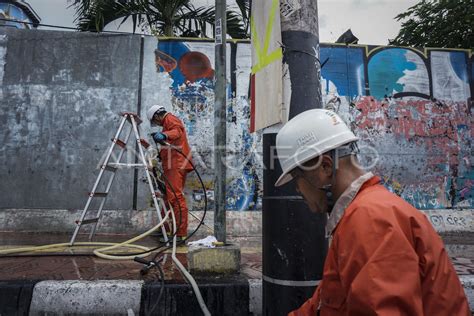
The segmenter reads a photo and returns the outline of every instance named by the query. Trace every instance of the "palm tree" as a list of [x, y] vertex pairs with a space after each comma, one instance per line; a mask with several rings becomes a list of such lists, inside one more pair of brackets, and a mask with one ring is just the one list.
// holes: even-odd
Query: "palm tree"
[[[76, 11], [76, 17], [75, 21], [79, 30], [84, 31], [93, 31], [98, 32], [102, 31], [107, 24], [122, 17], [122, 23], [131, 17], [133, 24], [133, 30], [140, 26], [148, 26], [153, 34], [165, 36], [205, 37], [210, 26], [214, 35], [214, 21], [215, 13], [214, 8], [196, 7], [191, 2], [191, 0], [70, 0]], [[248, 20], [249, 0], [238, 0], [237, 3], [241, 12], [227, 11], [227, 20], [228, 34], [233, 38], [248, 38]]]

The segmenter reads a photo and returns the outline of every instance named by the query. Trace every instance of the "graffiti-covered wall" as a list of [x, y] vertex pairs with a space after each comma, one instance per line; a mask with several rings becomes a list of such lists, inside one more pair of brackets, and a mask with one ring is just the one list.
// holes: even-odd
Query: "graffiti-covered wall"
[[[0, 26], [4, 26], [13, 27], [20, 29], [29, 29], [33, 27], [37, 27], [38, 22], [39, 23], [40, 19], [29, 4], [23, 1], [10, 1], [0, 0], [0, 18], [7, 20], [0, 20]], [[12, 20], [14, 21], [7, 21]]]
[[[162, 82], [167, 84], [169, 89], [159, 88], [163, 94], [159, 97], [168, 109], [179, 115], [185, 124], [192, 149], [194, 161], [203, 176], [212, 203], [213, 197], [213, 185], [214, 107], [213, 79], [214, 75], [214, 42], [186, 42], [171, 40], [160, 40], [155, 51], [156, 71], [169, 77]], [[227, 48], [228, 54], [227, 70], [228, 78], [227, 96], [228, 100], [227, 123], [227, 210], [248, 210], [261, 209], [262, 172], [261, 143], [261, 133], [250, 134], [249, 129], [250, 116], [249, 81], [251, 62], [251, 53], [249, 43], [229, 43]], [[197, 178], [191, 174], [187, 184], [188, 200], [192, 201], [193, 209], [201, 208], [203, 204], [203, 193]]]
[[[472, 80], [472, 56], [470, 51], [450, 49], [421, 49], [386, 47], [329, 45], [321, 44], [321, 50], [323, 103], [325, 107], [339, 113], [362, 140], [360, 144], [361, 156], [365, 166], [379, 174], [387, 187], [420, 209], [460, 207], [472, 207], [474, 203], [474, 175], [471, 165], [472, 158], [471, 141], [472, 132], [471, 96], [473, 87]], [[186, 124], [194, 150], [208, 170], [204, 172], [210, 188], [212, 188], [212, 167], [213, 123], [213, 76], [214, 46], [212, 42], [159, 41], [156, 53], [157, 71], [169, 74], [169, 106], [181, 116]], [[248, 134], [249, 120], [249, 82], [250, 48], [248, 43], [228, 44], [228, 141], [230, 153], [228, 187], [228, 208], [236, 211], [260, 208], [262, 179], [261, 134]], [[192, 183], [194, 204], [201, 200], [196, 180]]]
[[374, 171], [381, 175], [387, 187], [421, 209], [459, 207], [472, 207], [474, 203], [474, 174], [472, 168], [472, 150], [471, 146], [472, 132], [472, 56], [470, 51], [443, 49], [422, 49], [361, 46], [357, 47], [325, 46], [321, 49], [322, 62], [327, 61], [322, 71], [322, 81], [325, 106], [339, 112], [362, 139], [362, 151]]
[[[77, 33], [73, 32], [37, 31], [2, 28], [0, 32], [0, 172], [0, 208], [53, 208], [74, 209], [83, 207], [98, 172], [98, 164], [116, 130], [120, 111], [139, 111], [143, 117], [149, 105], [160, 103], [179, 116], [185, 124], [194, 157], [194, 161], [203, 176], [212, 202], [213, 172], [214, 119], [213, 106], [214, 45], [212, 41], [159, 40], [150, 36]], [[474, 69], [472, 51], [461, 50], [330, 45], [321, 44], [323, 105], [338, 112], [362, 140], [360, 145], [364, 164], [381, 176], [388, 187], [419, 208], [474, 207], [474, 173], [472, 169], [472, 102]], [[263, 172], [261, 133], [249, 133], [249, 84], [251, 61], [250, 42], [227, 43], [228, 105], [227, 209], [240, 211], [261, 209], [262, 176]], [[132, 170], [124, 170], [118, 175], [107, 207], [116, 208], [146, 207], [151, 196], [141, 174], [134, 178]], [[196, 177], [190, 174], [187, 184], [187, 198], [192, 210], [203, 207], [203, 193]], [[147, 134], [154, 130], [145, 122], [141, 130]], [[134, 150], [130, 149], [129, 163], [135, 162]]]

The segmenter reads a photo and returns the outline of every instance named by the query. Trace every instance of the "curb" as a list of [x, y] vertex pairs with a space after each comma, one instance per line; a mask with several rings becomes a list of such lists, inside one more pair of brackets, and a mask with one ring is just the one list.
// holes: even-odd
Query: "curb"
[[[140, 315], [177, 315], [188, 316], [202, 315], [202, 313], [192, 288], [189, 284], [166, 284], [161, 299], [157, 305], [157, 300], [160, 294], [161, 284], [157, 282], [143, 284], [142, 290]], [[211, 315], [227, 315], [232, 316], [249, 315], [249, 286], [247, 280], [241, 279], [234, 279], [229, 282], [223, 283], [213, 278], [209, 283], [198, 281], [198, 285], [204, 301]]]
[[126, 281], [119, 280], [115, 281], [41, 281], [35, 285], [29, 311], [29, 315], [61, 314], [105, 314], [128, 315], [138, 315], [140, 310], [140, 304], [141, 292], [143, 281]]
[[35, 285], [38, 281], [20, 280], [15, 280], [13, 281], [0, 281], [0, 315], [27, 315], [30, 308], [30, 305]]
[[465, 210], [447, 209], [438, 209], [434, 210], [421, 210], [428, 218], [437, 232], [441, 234], [446, 233], [465, 233], [472, 232], [472, 228], [474, 227], [474, 210], [472, 209]]
[[[80, 215], [81, 210], [41, 209], [26, 209], [0, 208], [0, 231], [11, 232], [19, 231], [26, 232], [71, 233], [75, 228], [74, 222]], [[100, 233], [122, 233], [126, 231], [131, 234], [141, 233], [149, 229], [156, 221], [155, 210], [105, 210], [98, 231]], [[474, 225], [474, 209], [434, 209], [432, 210], [422, 210], [438, 233], [456, 233], [471, 232]], [[262, 236], [262, 211], [227, 211], [227, 233], [231, 236], [255, 236]], [[207, 212], [205, 223], [212, 228], [213, 222], [213, 212]], [[203, 211], [193, 212], [198, 218], [202, 217]], [[189, 222], [195, 225], [196, 219], [190, 215]], [[205, 235], [210, 233], [204, 229], [201, 234]]]
[[[154, 308], [161, 289], [160, 284], [156, 282], [130, 281], [123, 280], [111, 281], [38, 281], [18, 281], [0, 282], [0, 315], [37, 315], [62, 314], [115, 315], [146, 315], [151, 312], [163, 315], [195, 315], [199, 308], [193, 292], [190, 286], [186, 284], [166, 284], [160, 303]], [[262, 279], [249, 279], [248, 282], [238, 281], [229, 285], [224, 283], [203, 284], [199, 285], [202, 295], [213, 315], [249, 315], [258, 316], [262, 315]], [[462, 275], [460, 279], [469, 302], [470, 309], [474, 314], [474, 275]]]
[[[152, 314], [193, 316], [201, 313], [198, 302], [190, 285], [186, 284], [166, 284], [159, 302], [157, 302], [161, 292], [161, 283], [125, 280], [114, 280], [80, 281], [66, 280], [64, 281], [42, 281], [35, 283], [35, 281], [18, 281], [0, 282], [0, 315], [77, 315], [81, 314], [92, 315], [148, 315]], [[206, 304], [212, 315], [228, 315], [232, 316], [249, 315], [249, 282], [242, 278], [234, 277], [227, 280], [219, 280], [213, 279], [208, 282], [198, 281], [201, 293]], [[261, 306], [253, 307], [261, 310]]]
[[464, 276], [460, 276], [460, 280], [463, 287], [468, 300], [471, 312], [472, 313], [474, 313], [474, 276], [472, 275], [462, 275]]
[[249, 310], [252, 315], [257, 316], [262, 314], [263, 299], [263, 295], [262, 280], [260, 279], [250, 279], [248, 280], [249, 284]]

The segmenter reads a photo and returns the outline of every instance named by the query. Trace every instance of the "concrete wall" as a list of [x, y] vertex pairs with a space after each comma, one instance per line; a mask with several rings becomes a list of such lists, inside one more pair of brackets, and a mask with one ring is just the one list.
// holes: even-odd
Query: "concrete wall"
[[[114, 114], [123, 110], [144, 112], [151, 104], [159, 102], [180, 116], [185, 123], [194, 155], [194, 160], [204, 178], [212, 204], [213, 170], [213, 102], [214, 44], [210, 41], [157, 40], [151, 36], [143, 39], [143, 72], [140, 80], [141, 37], [131, 35], [102, 35], [47, 31], [23, 31], [0, 29], [0, 76], [1, 90], [0, 121], [2, 125], [0, 151], [0, 208], [46, 208], [73, 209], [82, 208], [97, 173], [97, 165], [117, 126], [119, 117]], [[362, 139], [361, 147], [364, 164], [381, 176], [388, 187], [418, 207], [424, 209], [473, 208], [474, 176], [471, 165], [473, 71], [471, 50], [453, 50], [329, 45], [321, 44], [323, 100], [325, 106], [338, 112]], [[262, 172], [261, 133], [248, 133], [250, 112], [249, 99], [250, 43], [228, 43], [228, 141], [229, 159], [227, 208], [231, 210], [261, 209]], [[121, 171], [113, 188], [109, 208], [128, 209], [132, 206], [134, 184], [138, 189], [138, 208], [147, 207], [149, 195], [141, 173], [136, 184], [131, 171]], [[202, 192], [196, 177], [190, 174], [187, 187], [188, 202], [195, 211], [203, 207]], [[145, 134], [154, 131], [147, 122], [141, 125]], [[131, 149], [126, 161], [134, 162], [135, 154]]]
[[[64, 32], [4, 29], [0, 31], [0, 80], [1, 88], [0, 123], [2, 127], [0, 133], [0, 173], [2, 177], [0, 184], [0, 207], [29, 208], [83, 208], [97, 171], [96, 167], [119, 122], [118, 111], [137, 109], [140, 37], [128, 35], [101, 35]], [[110, 207], [131, 208], [133, 182], [129, 181], [131, 174], [129, 170], [118, 175], [113, 189], [119, 192], [110, 199]]]
[[[155, 84], [160, 86], [154, 99], [162, 101], [166, 107], [181, 117], [186, 126], [190, 143], [193, 149], [195, 163], [199, 168], [210, 194], [212, 205], [213, 189], [213, 155], [214, 113], [213, 109], [214, 99], [213, 93], [214, 57], [214, 42], [193, 41], [161, 40], [156, 48], [146, 54], [154, 52], [156, 59], [156, 70], [161, 79]], [[227, 167], [227, 209], [240, 211], [247, 210], [261, 209], [261, 201], [263, 166], [261, 147], [261, 133], [249, 134], [250, 115], [249, 86], [251, 59], [250, 43], [227, 43], [227, 50], [228, 107], [227, 116]], [[189, 178], [187, 188], [189, 201], [194, 209], [202, 208], [203, 204], [201, 187], [196, 177], [192, 173]]]

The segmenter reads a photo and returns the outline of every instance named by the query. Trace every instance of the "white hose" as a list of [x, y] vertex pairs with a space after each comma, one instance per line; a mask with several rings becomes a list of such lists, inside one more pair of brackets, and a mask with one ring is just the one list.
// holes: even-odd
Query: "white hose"
[[[73, 246], [69, 243], [62, 243], [37, 246], [4, 249], [0, 250], [0, 254], [11, 254], [25, 252], [41, 252], [46, 250], [51, 251], [51, 249], [60, 248], [65, 248], [63, 249], [71, 248], [75, 246], [83, 247], [98, 246], [107, 246], [93, 250], [93, 252], [98, 257], [111, 260], [117, 260], [134, 259], [137, 255], [125, 256], [116, 256], [103, 253], [103, 252], [122, 247], [135, 248], [147, 252], [137, 256], [142, 257], [150, 255], [149, 248], [144, 246], [132, 244], [132, 243], [149, 235], [160, 228], [167, 220], [171, 211], [167, 211], [161, 222], [149, 230], [140, 235], [121, 243], [97, 242], [75, 242]], [[165, 205], [160, 198], [163, 207]]]
[[193, 289], [199, 304], [202, 311], [205, 316], [212, 316], [208, 309], [202, 297], [201, 293], [197, 284], [192, 276], [185, 268], [177, 258], [176, 255], [176, 229], [177, 231], [176, 223], [176, 219], [172, 208], [170, 204], [172, 221], [173, 223], [173, 233], [174, 237], [173, 238], [172, 259], [175, 264], [179, 268], [183, 275], [191, 285]]

